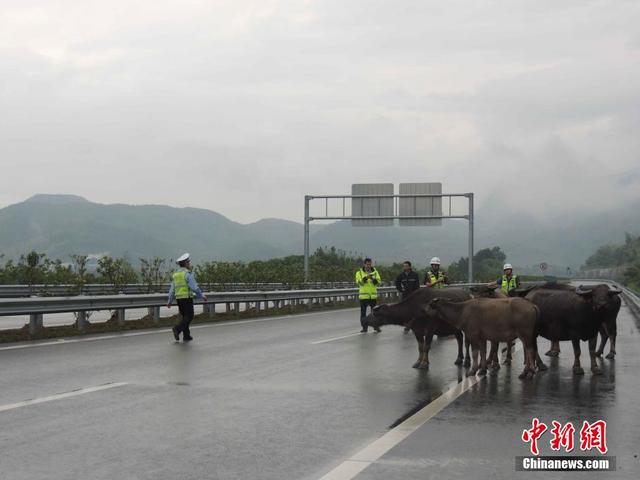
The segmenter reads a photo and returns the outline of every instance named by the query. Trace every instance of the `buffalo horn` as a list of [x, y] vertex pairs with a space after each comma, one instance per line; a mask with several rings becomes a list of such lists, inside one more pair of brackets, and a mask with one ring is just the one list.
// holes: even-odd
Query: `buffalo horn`
[[590, 289], [584, 289], [583, 285], [580, 285], [576, 290], [576, 294], [581, 295], [583, 295], [591, 293], [592, 290]]

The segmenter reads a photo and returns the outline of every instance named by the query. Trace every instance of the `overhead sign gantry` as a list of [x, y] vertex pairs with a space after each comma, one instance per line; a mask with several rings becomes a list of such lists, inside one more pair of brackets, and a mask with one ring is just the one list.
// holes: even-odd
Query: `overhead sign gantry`
[[[352, 184], [351, 195], [305, 195], [304, 218], [304, 277], [307, 282], [309, 278], [309, 257], [310, 251], [309, 238], [310, 222], [325, 220], [350, 220], [354, 227], [367, 226], [394, 226], [397, 219], [400, 226], [440, 226], [443, 219], [467, 219], [469, 226], [469, 243], [468, 282], [473, 282], [474, 220], [474, 193], [442, 193], [442, 183], [403, 183], [399, 185], [399, 193], [395, 195], [393, 183], [378, 183], [376, 184]], [[324, 212], [311, 214], [311, 204], [314, 200], [317, 203], [324, 201]], [[468, 200], [463, 211], [459, 213], [460, 206], [454, 203], [457, 198], [464, 198]]]

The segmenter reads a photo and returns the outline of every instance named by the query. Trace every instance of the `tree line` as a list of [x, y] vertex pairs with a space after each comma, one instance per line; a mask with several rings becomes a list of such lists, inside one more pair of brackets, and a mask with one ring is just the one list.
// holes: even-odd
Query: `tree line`
[[[18, 261], [8, 260], [0, 265], [0, 284], [43, 285], [76, 285], [78, 289], [87, 284], [106, 284], [116, 288], [126, 284], [141, 283], [149, 286], [149, 290], [170, 280], [170, 274], [176, 267], [167, 260], [159, 257], [140, 258], [136, 268], [127, 257], [103, 256], [93, 261], [87, 255], [71, 255], [65, 264], [59, 259], [50, 259], [45, 254], [32, 251], [19, 257]], [[286, 257], [246, 262], [218, 261], [204, 261], [195, 265], [194, 272], [197, 279], [201, 284], [268, 283], [298, 284], [303, 282], [303, 266], [304, 260], [302, 255], [292, 255]], [[361, 267], [363, 260], [361, 256], [332, 247], [318, 248], [309, 258], [310, 282], [353, 282], [355, 270]], [[473, 257], [476, 281], [493, 281], [501, 272], [505, 255], [499, 246], [478, 251]], [[468, 258], [463, 257], [445, 269], [452, 281], [467, 281]], [[396, 277], [402, 270], [402, 262], [398, 262], [388, 265], [376, 264], [385, 284], [393, 284]]]
[[633, 289], [640, 290], [640, 236], [634, 236], [629, 233], [625, 233], [625, 242], [621, 245], [605, 245], [600, 247], [587, 259], [583, 268], [587, 269], [600, 268], [624, 267], [624, 283]]

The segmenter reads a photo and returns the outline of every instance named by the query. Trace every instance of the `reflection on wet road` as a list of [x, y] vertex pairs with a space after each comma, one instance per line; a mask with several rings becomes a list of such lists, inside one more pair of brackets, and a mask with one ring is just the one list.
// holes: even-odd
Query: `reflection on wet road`
[[[587, 368], [584, 376], [574, 376], [572, 372], [573, 354], [570, 342], [563, 342], [561, 357], [552, 359], [545, 357], [549, 370], [537, 375], [533, 381], [521, 381], [517, 377], [522, 359], [521, 353], [515, 357], [514, 365], [509, 369], [504, 368], [477, 384], [409, 437], [357, 476], [357, 480], [399, 478], [410, 479], [451, 478], [587, 478], [592, 479], [607, 478], [640, 479], [640, 408], [637, 399], [640, 393], [637, 376], [640, 366], [640, 338], [629, 310], [624, 305], [618, 318], [618, 355], [615, 360], [599, 360], [605, 374], [595, 377]], [[552, 421], [571, 422], [579, 429], [585, 419], [590, 422], [602, 419], [607, 422], [608, 454], [617, 457], [617, 472], [515, 472], [515, 457], [529, 455], [529, 447], [520, 438], [523, 430], [531, 427], [533, 416], [550, 426]], [[561, 454], [550, 450], [548, 435], [539, 445], [541, 455], [556, 455]], [[545, 352], [548, 342], [541, 338], [540, 349]], [[578, 436], [578, 445], [572, 454], [581, 455]]]

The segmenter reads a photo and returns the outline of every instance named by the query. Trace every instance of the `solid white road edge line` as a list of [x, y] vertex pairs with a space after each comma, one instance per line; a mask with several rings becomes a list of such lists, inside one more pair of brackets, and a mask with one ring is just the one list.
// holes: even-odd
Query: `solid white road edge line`
[[89, 387], [44, 397], [24, 401], [0, 406], [0, 412], [11, 410], [27, 406], [58, 400], [64, 399], [104, 390], [120, 387], [129, 384], [125, 382], [121, 382], [117, 383], [110, 383], [93, 387]]
[[[320, 478], [320, 480], [350, 480], [354, 478], [365, 469], [414, 432], [465, 392], [486, 377], [465, 377], [461, 382], [453, 381], [446, 392], [384, 435], [371, 443], [354, 455]], [[512, 349], [512, 354], [517, 353], [519, 344], [516, 343]]]
[[[0, 347], [0, 351], [42, 347], [56, 345], [61, 345], [75, 343], [98, 341], [147, 335], [164, 334], [171, 332], [171, 329], [158, 329], [127, 333], [78, 338], [64, 339], [58, 339], [51, 341], [38, 343], [14, 345]], [[197, 324], [190, 327], [192, 330], [198, 329], [248, 324], [272, 321], [290, 319], [301, 317], [315, 316], [329, 313], [330, 311], [317, 312], [261, 318], [232, 321], [228, 321], [217, 323]], [[344, 309], [339, 309], [334, 311], [341, 311], [357, 310], [354, 308], [348, 308]]]

